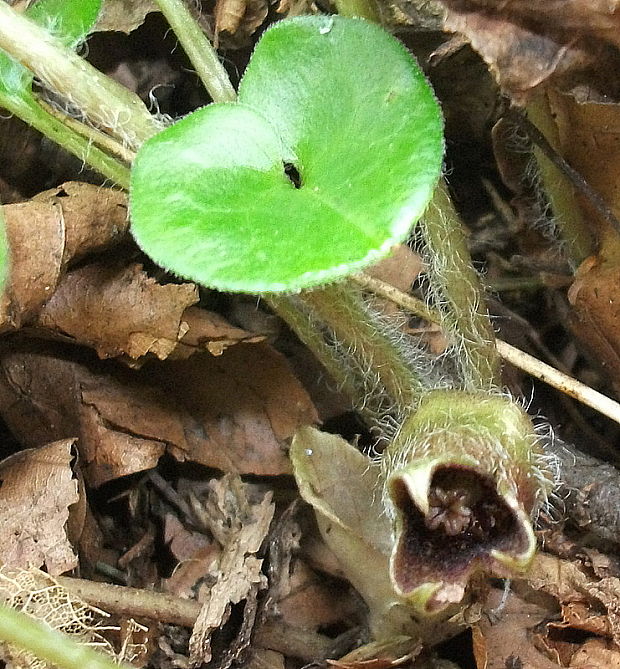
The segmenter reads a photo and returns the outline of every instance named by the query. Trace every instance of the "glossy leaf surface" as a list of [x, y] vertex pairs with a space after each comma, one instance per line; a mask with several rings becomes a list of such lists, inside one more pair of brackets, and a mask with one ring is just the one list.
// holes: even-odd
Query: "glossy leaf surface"
[[434, 95], [414, 60], [399, 42], [381, 29], [361, 20], [322, 16], [284, 20], [267, 31], [258, 44], [239, 88], [239, 104], [220, 104], [201, 109], [144, 143], [134, 164], [131, 194], [132, 230], [139, 244], [156, 262], [179, 275], [221, 290], [259, 293], [295, 291], [336, 280], [379, 259], [406, 236], [427, 205], [440, 172], [443, 147], [441, 115]]

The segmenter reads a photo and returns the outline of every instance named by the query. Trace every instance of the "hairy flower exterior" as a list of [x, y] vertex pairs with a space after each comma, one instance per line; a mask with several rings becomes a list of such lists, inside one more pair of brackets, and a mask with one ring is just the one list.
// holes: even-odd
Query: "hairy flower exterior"
[[453, 390], [442, 390], [429, 393], [417, 410], [403, 425], [397, 437], [382, 458], [385, 504], [393, 519], [394, 543], [390, 560], [390, 577], [395, 591], [422, 614], [433, 615], [462, 600], [471, 577], [480, 571], [502, 578], [525, 570], [534, 556], [536, 545], [531, 516], [546, 498], [551, 485], [551, 476], [543, 469], [536, 432], [526, 413], [509, 397]]

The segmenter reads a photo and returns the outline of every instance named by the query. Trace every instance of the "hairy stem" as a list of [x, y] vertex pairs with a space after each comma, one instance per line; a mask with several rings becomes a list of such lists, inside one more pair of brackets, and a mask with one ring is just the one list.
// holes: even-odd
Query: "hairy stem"
[[[534, 145], [533, 153], [537, 163], [544, 190], [553, 211], [556, 223], [560, 230], [567, 247], [572, 262], [576, 267], [589, 255], [593, 252], [593, 238], [585, 223], [581, 214], [581, 209], [577, 202], [576, 195], [572, 184], [562, 171], [547, 158], [541, 150]], [[553, 149], [558, 150], [559, 144], [559, 136], [546, 95], [542, 93], [531, 100], [527, 107], [527, 114], [529, 119], [545, 137]]]
[[217, 53], [195, 20], [182, 0], [156, 0], [157, 4], [175, 33], [203, 84], [211, 96], [214, 102], [233, 102], [236, 98], [236, 93], [225, 70], [220, 61]]
[[25, 650], [48, 663], [63, 669], [111, 669], [128, 668], [128, 665], [122, 665], [84, 645], [80, 645], [71, 639], [26, 615], [8, 607], [0, 605], [0, 639], [20, 649]]
[[499, 383], [500, 360], [496, 350], [494, 334], [483, 299], [483, 293], [478, 276], [472, 264], [459, 217], [449, 196], [446, 184], [442, 181], [438, 185], [432, 201], [420, 222], [429, 254], [430, 274], [432, 288], [439, 297], [442, 313], [442, 322], [456, 347], [463, 388], [469, 390], [488, 389]]
[[344, 368], [341, 360], [335, 354], [333, 347], [329, 345], [324, 336], [317, 327], [311, 316], [301, 301], [289, 296], [276, 295], [263, 298], [275, 313], [285, 321], [303, 343], [307, 346], [337, 384], [339, 388], [349, 396], [355, 399], [356, 389], [350, 376]]
[[90, 144], [100, 149], [124, 165], [131, 165], [135, 157], [136, 153], [115, 139], [92, 126], [82, 123], [76, 119], [66, 115], [60, 110], [40, 99], [34, 98], [38, 105], [46, 112], [51, 115], [59, 121], [71, 131], [87, 140]]
[[59, 94], [82, 113], [90, 122], [107, 130], [133, 148], [137, 148], [160, 129], [160, 125], [150, 114], [138, 96], [97, 70], [67, 47], [58, 39], [33, 22], [14, 10], [4, 2], [0, 2], [0, 48], [35, 74], [45, 86]]
[[377, 389], [380, 393], [385, 392], [391, 401], [391, 405], [397, 414], [407, 415], [419, 399], [425, 388], [425, 383], [409, 363], [406, 346], [396, 330], [388, 329], [386, 321], [365, 302], [356, 286], [351, 281], [346, 281], [302, 294], [300, 297], [316, 316], [318, 320], [328, 324], [336, 341], [349, 350], [351, 356], [356, 360], [359, 375], [375, 373], [381, 387]]
[[118, 185], [126, 189], [129, 187], [129, 169], [114, 158], [92, 144], [90, 140], [77, 133], [60, 120], [40, 106], [34, 98], [5, 96], [0, 93], [0, 105], [62, 147]]

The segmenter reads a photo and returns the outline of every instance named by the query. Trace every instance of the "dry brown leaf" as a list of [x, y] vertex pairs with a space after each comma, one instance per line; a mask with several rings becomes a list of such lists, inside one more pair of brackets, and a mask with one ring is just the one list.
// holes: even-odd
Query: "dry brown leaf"
[[599, 256], [589, 257], [580, 265], [568, 293], [569, 301], [573, 308], [571, 328], [576, 337], [595, 355], [601, 365], [606, 368], [606, 372], [614, 385], [616, 393], [620, 393], [620, 319], [620, 258]]
[[286, 452], [286, 445], [300, 425], [317, 423], [317, 414], [305, 390], [292, 374], [283, 356], [266, 344], [259, 343], [252, 346], [234, 346], [217, 359], [209, 355], [198, 355], [186, 360], [156, 366], [151, 363], [146, 370], [167, 395], [175, 397], [191, 416], [184, 428], [185, 445], [180, 449], [171, 449], [172, 454], [179, 459], [195, 461], [225, 471], [266, 475], [290, 473], [290, 465]]
[[124, 356], [136, 360], [149, 354], [163, 360], [173, 353], [175, 358], [185, 358], [200, 350], [207, 350], [214, 355], [220, 355], [227, 347], [239, 342], [252, 343], [264, 340], [264, 336], [248, 332], [230, 325], [225, 319], [217, 314], [191, 306], [198, 301], [198, 291], [194, 284], [160, 284], [145, 273], [139, 263], [124, 264], [105, 261], [87, 265], [70, 272], [63, 278], [55, 292], [41, 310], [33, 324], [95, 349], [101, 358]]
[[615, 43], [619, 43], [620, 37], [617, 32], [620, 25], [620, 2], [616, 0], [547, 0], [543, 3], [534, 3], [528, 0], [440, 0], [445, 4], [449, 4], [460, 10], [481, 11], [492, 13], [499, 12], [525, 22], [539, 23], [545, 26], [560, 28], [567, 31], [581, 31], [593, 34]]
[[0, 329], [5, 330], [20, 327], [35, 317], [41, 308], [52, 296], [69, 263], [91, 252], [100, 250], [117, 242], [125, 235], [128, 226], [126, 196], [118, 191], [80, 183], [66, 183], [56, 189], [44, 192], [27, 202], [3, 206], [11, 259], [9, 277], [0, 304]]
[[97, 31], [119, 31], [128, 34], [143, 23], [147, 14], [154, 11], [158, 11], [158, 7], [153, 0], [105, 0], [101, 13], [94, 30]]
[[[127, 230], [126, 197], [122, 193], [85, 184], [67, 183], [57, 189], [42, 194], [27, 202], [4, 207], [12, 261], [11, 275], [0, 307], [0, 330], [30, 325], [45, 328], [56, 334], [95, 348], [101, 358], [124, 355], [134, 360], [151, 353], [163, 360], [176, 348], [182, 338], [186, 338], [176, 354], [182, 358], [202, 348], [219, 355], [227, 346], [240, 341], [259, 341], [261, 337], [232, 327], [221, 318], [199, 310], [188, 311], [188, 307], [198, 301], [197, 288], [192, 284], [160, 284], [148, 277], [139, 264], [100, 262], [82, 267], [65, 274], [68, 264], [91, 252], [100, 250], [120, 240]], [[31, 234], [34, 227], [38, 235]]]
[[610, 637], [610, 626], [607, 619], [597, 611], [593, 611], [590, 605], [584, 602], [569, 602], [562, 605], [561, 613], [563, 621], [550, 623], [548, 627], [561, 629], [565, 628], [582, 631], [599, 636]]
[[284, 358], [266, 344], [233, 347], [217, 358], [207, 354], [198, 354], [187, 360], [158, 362], [153, 361], [137, 372], [114, 364], [88, 364], [67, 358], [65, 349], [53, 345], [11, 343], [0, 350], [0, 410], [12, 431], [25, 445], [36, 445], [45, 439], [78, 436], [82, 470], [89, 485], [96, 486], [114, 478], [154, 467], [166, 448], [179, 460], [189, 460], [225, 471], [273, 475], [291, 472], [286, 452], [287, 442], [300, 425], [316, 422], [316, 412], [306, 392], [292, 374]]
[[212, 573], [219, 559], [220, 551], [219, 547], [214, 543], [196, 551], [191, 558], [182, 562], [176, 567], [172, 576], [164, 582], [164, 587], [167, 592], [186, 598], [192, 598], [195, 593], [195, 585], [205, 578], [205, 574]]
[[350, 618], [357, 607], [357, 603], [350, 596], [350, 590], [331, 583], [324, 578], [320, 578], [302, 561], [296, 559], [286, 585], [287, 594], [277, 602], [277, 610], [283, 621], [290, 626], [305, 629], [311, 629], [316, 631], [346, 620]]
[[[579, 268], [568, 294], [569, 300], [573, 307], [573, 331], [586, 346], [595, 353], [601, 364], [606, 367], [612, 380], [620, 379], [620, 236], [590, 203], [582, 199], [581, 204], [584, 210], [584, 216], [598, 240], [598, 254], [586, 259]], [[557, 125], [562, 154], [600, 196], [616, 217], [620, 219], [620, 104], [579, 103], [572, 95], [561, 95], [550, 91], [548, 95], [551, 109]]]
[[185, 358], [200, 350], [206, 350], [214, 356], [219, 356], [230, 346], [239, 343], [257, 343], [265, 340], [266, 335], [248, 331], [234, 326], [219, 314], [196, 307], [189, 307], [183, 314], [182, 321], [186, 332], [170, 356], [174, 358]]
[[[206, 548], [210, 547], [212, 543], [204, 533], [186, 528], [176, 515], [170, 513], [166, 513], [163, 519], [163, 538], [165, 543], [169, 548], [172, 555], [179, 563], [188, 560], [194, 560], [196, 553]], [[170, 580], [177, 574], [175, 569], [175, 574]]]
[[[484, 617], [472, 629], [474, 654], [478, 669], [505, 669], [509, 667], [518, 667], [522, 669], [557, 669], [560, 665], [545, 657], [535, 646], [532, 641], [531, 631], [539, 624], [555, 615], [555, 610], [539, 600], [533, 591], [525, 590], [525, 598], [514, 592], [509, 593], [504, 606], [501, 609], [499, 620]], [[499, 607], [502, 596], [501, 591], [494, 590], [490, 595], [488, 603], [491, 607]]]
[[585, 68], [603, 57], [614, 57], [608, 47], [609, 42], [619, 45], [620, 4], [615, 0], [548, 0], [543, 3], [534, 3], [529, 0], [441, 0], [447, 11], [444, 25], [446, 30], [464, 34], [494, 73], [501, 86], [517, 103], [524, 104], [533, 89], [545, 82]]
[[[581, 564], [560, 559], [541, 552], [536, 558], [527, 580], [536, 590], [550, 594], [558, 600], [562, 606], [565, 614], [572, 614], [570, 606], [576, 604], [585, 605], [586, 609], [582, 607], [579, 616], [585, 622], [577, 626], [581, 629], [590, 630], [594, 629], [607, 630], [607, 634], [617, 643], [620, 639], [620, 578], [614, 577], [599, 578], [592, 574]], [[569, 627], [567, 618], [563, 627]]]
[[572, 657], [568, 667], [576, 669], [620, 669], [620, 651], [617, 646], [601, 639], [589, 639], [583, 645]]
[[222, 479], [212, 481], [211, 518], [219, 526], [215, 533], [223, 547], [217, 571], [213, 576], [213, 586], [201, 589], [203, 605], [194, 627], [190, 641], [190, 664], [194, 666], [211, 661], [210, 637], [213, 631], [225, 624], [230, 614], [231, 606], [247, 598], [253, 588], [266, 586], [265, 576], [261, 573], [262, 559], [255, 557], [269, 530], [274, 510], [270, 492], [265, 495], [260, 502], [252, 504], [246, 496], [244, 487], [239, 478], [233, 475], [226, 475]]
[[226, 33], [236, 38], [241, 43], [255, 32], [262, 24], [267, 17], [268, 9], [268, 0], [216, 0], [214, 13], [215, 25], [215, 45], [217, 46], [220, 33]]
[[23, 568], [44, 566], [51, 575], [58, 575], [77, 566], [78, 560], [67, 537], [66, 526], [69, 516], [69, 506], [78, 502], [78, 485], [71, 468], [72, 448], [76, 439], [65, 439], [34, 449], [28, 449], [11, 456], [0, 463], [0, 561], [5, 565]]
[[[556, 91], [548, 90], [547, 95], [551, 112], [557, 127], [562, 155], [603, 199], [617, 217], [620, 217], [620, 104], [602, 103], [579, 100], [572, 94], [561, 94]], [[598, 229], [600, 234], [604, 236], [608, 227], [601, 219], [600, 215], [584, 201], [582, 205], [588, 207], [588, 217]]]
[[89, 505], [86, 514], [85, 521], [77, 546], [80, 559], [80, 573], [83, 578], [93, 578], [97, 573], [97, 565], [102, 563], [107, 564], [115, 564], [118, 557], [118, 552], [106, 545], [103, 533]]
[[39, 314], [37, 325], [59, 332], [95, 349], [101, 358], [112, 357], [125, 354], [134, 360], [150, 353], [164, 360], [174, 349], [189, 327], [182, 319], [186, 308], [198, 301], [197, 288], [192, 284], [173, 284], [161, 285], [147, 275], [140, 264], [118, 265], [108, 261], [84, 266], [68, 274]]
[[253, 648], [252, 653], [248, 661], [243, 665], [245, 669], [285, 669], [285, 660], [284, 655], [275, 651], [261, 648]]
[[419, 275], [424, 270], [424, 264], [421, 257], [409, 247], [406, 245], [402, 244], [395, 247], [387, 258], [380, 261], [366, 270], [367, 274], [388, 283], [403, 292], [409, 292], [413, 283]]

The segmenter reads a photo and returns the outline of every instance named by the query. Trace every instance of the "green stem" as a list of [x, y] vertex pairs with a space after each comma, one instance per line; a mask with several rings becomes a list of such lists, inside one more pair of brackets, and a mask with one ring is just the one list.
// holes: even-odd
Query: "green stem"
[[36, 657], [63, 669], [129, 669], [128, 665], [122, 665], [84, 645], [80, 645], [70, 638], [22, 613], [8, 607], [0, 605], [0, 639], [6, 642], [35, 655]]
[[494, 343], [494, 334], [483, 299], [483, 294], [478, 275], [473, 267], [459, 218], [449, 195], [445, 182], [441, 181], [436, 189], [433, 199], [420, 223], [428, 250], [432, 288], [438, 294], [443, 316], [442, 320], [447, 330], [452, 336], [452, 343], [458, 347], [457, 351], [463, 388], [468, 390], [487, 389], [499, 383], [500, 361]]
[[375, 0], [334, 0], [337, 12], [341, 15], [347, 17], [360, 17], [372, 22], [379, 24], [381, 23], [379, 11]]
[[[411, 365], [411, 352], [403, 342], [403, 335], [388, 323], [387, 319], [371, 308], [364, 300], [358, 288], [350, 280], [301, 294], [300, 298], [315, 313], [317, 320], [328, 325], [338, 345], [346, 348], [356, 363], [358, 376], [364, 393], [371, 390], [388, 396], [389, 404], [398, 415], [407, 415], [423, 393], [426, 385]], [[375, 384], [373, 374], [380, 385], [377, 389], [371, 387]]]
[[77, 157], [123, 188], [128, 189], [129, 185], [129, 169], [113, 158], [93, 145], [90, 141], [69, 128], [62, 122], [37, 104], [34, 98], [26, 97], [19, 98], [11, 96], [5, 96], [0, 93], [0, 106], [5, 108]]
[[158, 131], [161, 126], [150, 114], [138, 96], [97, 70], [48, 32], [13, 9], [4, 2], [0, 2], [0, 48], [37, 75], [46, 87], [56, 92], [82, 112], [90, 122], [109, 131], [133, 148], [137, 148], [147, 139]]
[[303, 343], [307, 346], [337, 384], [339, 389], [352, 398], [356, 398], [357, 390], [352, 378], [343, 365], [341, 359], [335, 355], [334, 347], [327, 342], [323, 334], [311, 315], [295, 297], [278, 295], [262, 297], [272, 310], [285, 321]]
[[[593, 237], [583, 219], [573, 186], [564, 173], [545, 156], [535, 145], [533, 151], [545, 193], [553, 212], [556, 223], [566, 244], [572, 262], [576, 267], [588, 256], [593, 252]], [[542, 93], [531, 100], [527, 106], [527, 114], [529, 119], [545, 137], [553, 149], [559, 151], [560, 138], [546, 96]]]
[[182, 0], [156, 0], [157, 4], [175, 33], [203, 84], [211, 96], [214, 102], [232, 102], [236, 100], [236, 93], [225, 69], [222, 65], [215, 50], [195, 20]]
[[93, 145], [101, 149], [110, 156], [115, 158], [122, 164], [131, 165], [135, 157], [135, 152], [131, 150], [110, 136], [91, 126], [83, 123], [65, 114], [42, 100], [35, 98], [36, 103], [46, 112], [58, 120], [71, 131], [84, 138]]

